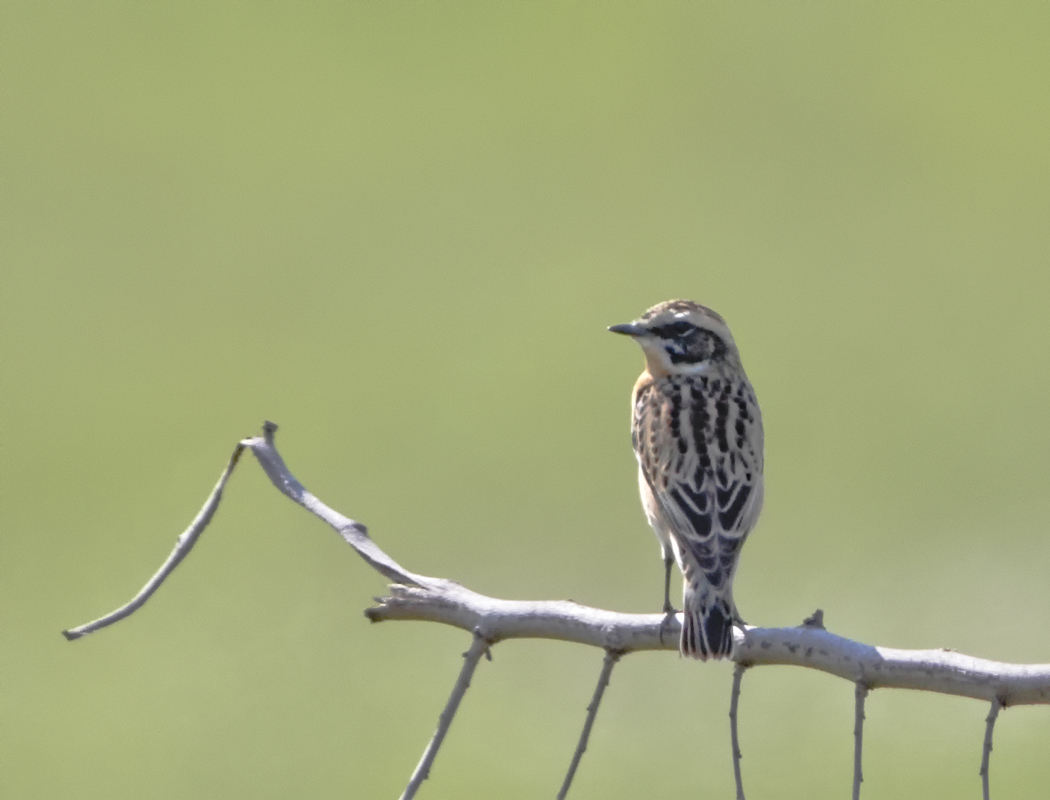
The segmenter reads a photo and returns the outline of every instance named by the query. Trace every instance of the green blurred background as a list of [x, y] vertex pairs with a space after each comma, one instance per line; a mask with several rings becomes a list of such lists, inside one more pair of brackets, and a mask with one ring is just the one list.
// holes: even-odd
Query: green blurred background
[[[735, 594], [749, 622], [792, 626], [820, 606], [831, 630], [872, 644], [947, 648], [1007, 661], [1049, 662], [1050, 474], [1050, 86], [1049, 13], [1042, 4], [509, 4], [5, 3], [2, 13], [2, 575], [2, 795], [6, 798], [281, 798], [397, 797], [424, 748], [470, 639], [464, 632], [420, 623], [368, 624], [361, 612], [385, 586], [331, 531], [275, 492], [252, 460], [241, 463], [215, 521], [192, 556], [138, 616], [72, 645], [58, 633], [125, 602], [159, 564], [212, 487], [236, 441], [272, 418], [292, 471], [326, 502], [367, 523], [378, 542], [409, 568], [507, 598], [565, 598], [624, 611], [657, 611], [661, 563], [637, 501], [627, 398], [642, 361], [636, 347], [604, 331], [665, 298], [686, 296], [713, 306], [729, 319], [763, 406], [767, 433], [767, 509], [745, 552]], [[507, 642], [481, 666], [422, 797], [553, 797], [566, 769], [602, 655], [567, 643]], [[629, 656], [617, 669], [571, 797], [732, 796], [727, 710], [731, 669], [661, 653]], [[761, 669], [747, 675], [741, 713], [746, 788], [754, 798], [844, 797], [851, 779], [853, 686], [803, 669]], [[869, 698], [864, 798], [975, 798], [986, 705], [962, 699], [885, 691]], [[992, 770], [996, 796], [1031, 797], [1049, 782], [1050, 713], [1022, 707], [1000, 717]]]

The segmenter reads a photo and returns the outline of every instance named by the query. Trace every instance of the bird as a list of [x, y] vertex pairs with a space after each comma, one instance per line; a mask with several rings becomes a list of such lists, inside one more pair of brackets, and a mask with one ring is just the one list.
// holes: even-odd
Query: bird
[[760, 409], [726, 321], [713, 310], [690, 300], [670, 300], [654, 306], [630, 323], [610, 326], [609, 331], [631, 337], [642, 347], [646, 364], [632, 391], [632, 441], [639, 468], [639, 487], [645, 515], [660, 543], [664, 562], [664, 614], [676, 614], [670, 600], [671, 565], [676, 561], [683, 575], [683, 617], [679, 646], [681, 655], [702, 660], [734, 657], [733, 624], [744, 625], [734, 603], [732, 585], [742, 546], [760, 516], [764, 494], [764, 435]]

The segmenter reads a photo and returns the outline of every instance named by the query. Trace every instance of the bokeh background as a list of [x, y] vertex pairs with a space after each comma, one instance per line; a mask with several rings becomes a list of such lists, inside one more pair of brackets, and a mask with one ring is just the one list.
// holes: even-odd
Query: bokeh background
[[[604, 331], [668, 297], [694, 297], [729, 318], [764, 410], [767, 434], [767, 507], [738, 572], [737, 599], [749, 622], [793, 626], [820, 606], [832, 631], [880, 646], [945, 647], [1005, 661], [1050, 662], [1050, 319], [1050, 14], [1042, 4], [766, 3], [179, 3], [5, 3], [2, 13], [2, 452], [0, 793], [6, 798], [318, 798], [398, 796], [429, 738], [470, 636], [421, 622], [369, 625], [361, 613], [385, 586], [331, 531], [273, 491], [252, 459], [241, 463], [213, 526], [174, 577], [136, 617], [72, 645], [58, 634], [127, 600], [160, 563], [211, 489], [236, 441], [272, 418], [290, 468], [322, 499], [368, 524], [376, 540], [407, 567], [507, 598], [564, 598], [625, 611], [656, 611], [660, 597], [660, 554], [638, 506], [627, 399], [642, 360], [635, 346]], [[601, 662], [601, 652], [562, 643], [505, 642], [481, 665], [423, 797], [553, 797], [567, 766]], [[616, 669], [572, 797], [733, 796], [727, 715], [731, 669], [661, 653], [630, 656]], [[844, 797], [851, 779], [853, 686], [821, 674], [772, 667], [747, 674], [741, 712], [746, 787], [754, 798]], [[864, 798], [976, 797], [985, 705], [962, 699], [883, 691], [868, 700]], [[1031, 797], [1050, 782], [1050, 711], [1018, 707], [1000, 716], [992, 768], [996, 796]]]

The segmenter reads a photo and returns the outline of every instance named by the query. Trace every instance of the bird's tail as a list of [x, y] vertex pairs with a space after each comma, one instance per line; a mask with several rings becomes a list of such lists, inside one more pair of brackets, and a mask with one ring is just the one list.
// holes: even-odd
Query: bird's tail
[[687, 587], [684, 600], [683, 619], [680, 642], [680, 655], [702, 660], [727, 658], [732, 658], [734, 649], [733, 626], [734, 614], [731, 600], [707, 592], [701, 597], [694, 596]]

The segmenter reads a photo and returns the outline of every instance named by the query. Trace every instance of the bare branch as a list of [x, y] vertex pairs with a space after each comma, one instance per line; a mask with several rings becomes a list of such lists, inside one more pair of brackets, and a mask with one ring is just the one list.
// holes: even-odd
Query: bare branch
[[[242, 440], [201, 512], [179, 540], [175, 551], [131, 603], [94, 622], [64, 632], [71, 640], [119, 620], [138, 609], [189, 551], [214, 514], [226, 482], [243, 449], [250, 449], [277, 489], [336, 529], [364, 560], [392, 583], [389, 595], [364, 612], [371, 621], [406, 619], [440, 622], [480, 633], [491, 644], [507, 638], [542, 638], [569, 641], [619, 652], [675, 649], [681, 618], [655, 614], [629, 614], [588, 607], [569, 601], [513, 601], [486, 597], [449, 580], [418, 575], [402, 567], [371, 540], [365, 526], [331, 509], [304, 488], [290, 472], [273, 443], [277, 425], [267, 421], [262, 436]], [[783, 628], [738, 627], [734, 632], [737, 662], [749, 666], [778, 664], [809, 667], [875, 688], [909, 688], [988, 700], [999, 698], [1005, 705], [1050, 704], [1050, 665], [1015, 665], [975, 658], [947, 650], [900, 650], [863, 644], [827, 632], [815, 618], [801, 627]]]
[[897, 649], [863, 644], [820, 629], [800, 628], [766, 628], [748, 627], [742, 631], [737, 628], [737, 660], [750, 666], [779, 664], [809, 667], [855, 682], [862, 681], [870, 688], [897, 688], [921, 690], [990, 701], [998, 696], [1007, 705], [1050, 704], [1050, 664], [1011, 664], [972, 657], [948, 649], [918, 650]]
[[989, 771], [990, 757], [992, 750], [992, 739], [994, 726], [999, 713], [1004, 704], [996, 697], [992, 702], [990, 711], [986, 721], [986, 729], [980, 773], [982, 780], [984, 800], [990, 800], [990, 784]]
[[400, 800], [412, 800], [422, 783], [429, 777], [429, 772], [438, 751], [457, 711], [461, 700], [469, 687], [472, 676], [481, 657], [488, 652], [490, 644], [476, 631], [473, 642], [469, 650], [463, 654], [464, 663], [445, 708], [440, 715], [437, 728], [412, 776]]
[[865, 700], [870, 688], [862, 682], [857, 682], [855, 692], [855, 725], [854, 734], [855, 738], [853, 800], [859, 800], [861, 784], [863, 780], [862, 765], [863, 727], [865, 716], [864, 710]]
[[160, 586], [189, 553], [215, 513], [221, 500], [223, 490], [245, 447], [245, 442], [241, 441], [236, 447], [218, 482], [210, 494], [201, 510], [191, 524], [177, 539], [175, 548], [159, 569], [133, 599], [123, 606], [93, 621], [62, 632], [66, 639], [72, 641], [112, 624], [130, 615], [140, 608]]
[[358, 553], [371, 566], [389, 579], [405, 584], [440, 586], [444, 581], [418, 576], [404, 569], [374, 544], [368, 536], [365, 526], [340, 514], [327, 506], [306, 490], [289, 471], [274, 445], [273, 438], [278, 426], [268, 420], [263, 427], [263, 436], [246, 439], [239, 442], [219, 480], [199, 513], [184, 533], [179, 536], [174, 549], [162, 566], [133, 599], [123, 606], [96, 620], [62, 632], [68, 640], [74, 640], [121, 620], [139, 609], [160, 586], [189, 553], [213, 517], [221, 500], [223, 490], [245, 447], [251, 450], [274, 485], [284, 494], [332, 526]]
[[588, 712], [580, 738], [561, 788], [557, 796], [557, 800], [565, 800], [580, 761], [586, 749], [592, 727], [605, 689], [608, 685], [613, 668], [621, 656], [618, 652], [608, 650], [604, 658], [603, 665], [591, 703], [587, 707]]
[[444, 581], [415, 574], [405, 569], [391, 558], [370, 539], [365, 526], [333, 510], [305, 489], [301, 483], [291, 474], [275, 446], [273, 438], [278, 426], [271, 422], [266, 422], [263, 427], [264, 436], [245, 440], [241, 443], [250, 448], [271, 481], [281, 492], [334, 528], [343, 538], [367, 563], [387, 578], [399, 584], [426, 586], [430, 585], [441, 586]]
[[[1004, 698], [1009, 705], [1050, 703], [1050, 665], [1018, 665], [980, 659], [947, 650], [903, 650], [866, 645], [820, 629], [803, 627], [775, 628], [748, 627], [735, 629], [737, 662], [747, 666], [788, 665], [808, 667], [855, 682], [862, 681], [871, 688], [907, 688], [980, 699]], [[439, 622], [470, 630], [480, 625], [491, 642], [512, 638], [549, 638], [629, 652], [640, 650], [674, 650], [676, 642], [661, 642], [660, 627], [666, 618], [660, 614], [626, 614], [583, 606], [567, 601], [511, 601], [487, 597], [450, 582], [441, 591], [392, 585], [390, 596], [377, 599], [378, 605], [366, 610], [366, 616], [374, 622], [386, 620], [422, 620]]]
[[[680, 622], [676, 615], [623, 613], [588, 607], [569, 601], [513, 601], [486, 597], [449, 580], [419, 575], [406, 570], [371, 540], [365, 526], [331, 509], [306, 490], [289, 471], [273, 442], [277, 426], [267, 421], [262, 434], [239, 442], [212, 492], [163, 565], [129, 603], [92, 622], [62, 632], [71, 641], [123, 619], [140, 608], [189, 553], [217, 511], [224, 488], [244, 449], [250, 449], [277, 489], [333, 527], [370, 566], [392, 582], [389, 595], [364, 612], [372, 622], [409, 619], [439, 622], [469, 630], [475, 637], [440, 723], [403, 797], [411, 798], [428, 772], [479, 659], [493, 643], [510, 638], [555, 639], [603, 648], [608, 653], [576, 753], [561, 793], [564, 797], [587, 742], [600, 700], [615, 660], [637, 650], [674, 650]], [[734, 630], [736, 669], [730, 713], [738, 800], [743, 800], [736, 712], [744, 668], [777, 664], [810, 667], [857, 683], [857, 702], [854, 798], [860, 797], [864, 697], [871, 688], [907, 688], [987, 700], [993, 704], [987, 723], [982, 770], [986, 800], [988, 796], [988, 768], [994, 723], [1000, 709], [1007, 705], [1050, 704], [1050, 666], [1001, 663], [967, 656], [950, 650], [903, 650], [872, 646], [837, 636], [823, 629], [823, 614], [819, 611], [797, 628], [738, 627]]]
[[735, 781], [736, 785], [736, 800], [746, 800], [743, 787], [741, 767], [740, 763], [742, 755], [739, 745], [738, 732], [738, 707], [742, 678], [744, 673], [748, 667], [743, 664], [739, 663], [735, 665], [731, 696], [731, 702], [729, 715], [731, 724], [731, 739]]
[[373, 623], [388, 620], [413, 620], [439, 622], [467, 630], [479, 628], [491, 642], [514, 638], [538, 638], [563, 640], [623, 652], [646, 650], [677, 650], [677, 626], [664, 626], [663, 631], [675, 633], [675, 642], [661, 642], [661, 624], [666, 620], [663, 614], [629, 614], [584, 606], [571, 601], [513, 601], [484, 596], [448, 580], [438, 589], [392, 585], [389, 596], [376, 599], [378, 605], [365, 610], [365, 614]]

